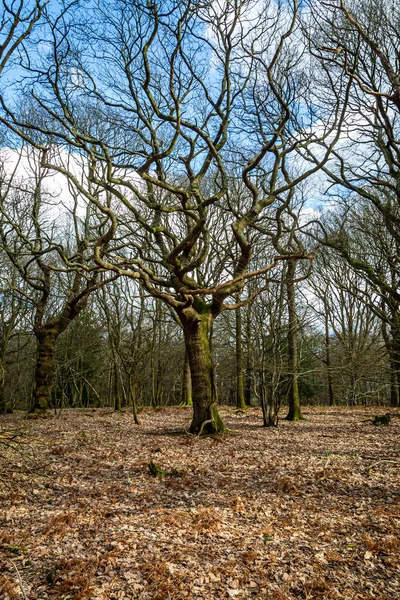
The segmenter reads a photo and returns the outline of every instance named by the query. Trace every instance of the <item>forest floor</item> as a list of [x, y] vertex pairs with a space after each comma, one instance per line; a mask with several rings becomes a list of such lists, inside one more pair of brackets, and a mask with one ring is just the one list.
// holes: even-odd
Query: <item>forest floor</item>
[[259, 408], [236, 414], [230, 407], [220, 410], [232, 433], [222, 437], [197, 438], [183, 433], [190, 422], [191, 409], [147, 410], [141, 413], [142, 425], [135, 426], [130, 412], [114, 413], [109, 410], [67, 410], [46, 419], [27, 421], [22, 413], [0, 417], [0, 434], [12, 430], [23, 431], [22, 445], [11, 448], [0, 444], [0, 599], [55, 599], [60, 600], [187, 599], [356, 600], [400, 600], [400, 504], [399, 500], [400, 432], [400, 411], [391, 409], [392, 423], [377, 427], [367, 420], [387, 410], [381, 408], [331, 408], [304, 408], [306, 420], [296, 424], [282, 421], [277, 429], [264, 429]]

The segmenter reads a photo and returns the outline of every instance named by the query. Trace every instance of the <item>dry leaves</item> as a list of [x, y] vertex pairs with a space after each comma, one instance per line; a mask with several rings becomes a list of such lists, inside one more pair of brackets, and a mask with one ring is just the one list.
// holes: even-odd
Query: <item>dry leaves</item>
[[[296, 424], [282, 422], [278, 429], [263, 429], [258, 408], [237, 415], [227, 407], [221, 411], [233, 434], [218, 439], [190, 437], [182, 433], [190, 420], [190, 410], [144, 411], [140, 428], [134, 425], [131, 414], [100, 410], [64, 411], [59, 418], [25, 422], [21, 414], [5, 416], [0, 422], [4, 431], [25, 429], [25, 455], [2, 454], [1, 470], [9, 480], [0, 490], [0, 599], [5, 600], [149, 600], [186, 599], [351, 600], [400, 600], [399, 565], [400, 546], [399, 523], [399, 418], [394, 418], [391, 425], [382, 429], [364, 421], [375, 413], [374, 409], [306, 408], [307, 421]], [[161, 470], [150, 475], [150, 462]]]

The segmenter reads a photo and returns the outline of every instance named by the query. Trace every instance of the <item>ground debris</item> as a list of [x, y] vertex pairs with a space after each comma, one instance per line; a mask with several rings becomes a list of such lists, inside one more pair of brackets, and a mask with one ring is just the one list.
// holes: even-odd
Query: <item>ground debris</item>
[[[376, 408], [322, 408], [304, 409], [306, 420], [296, 424], [282, 420], [278, 429], [263, 429], [260, 409], [250, 409], [238, 418], [233, 409], [223, 408], [222, 415], [232, 434], [217, 438], [189, 437], [184, 433], [190, 419], [190, 409], [144, 410], [141, 427], [134, 426], [130, 412], [65, 410], [59, 417], [29, 422], [29, 437], [36, 451], [24, 455], [24, 471], [16, 469], [13, 486], [0, 486], [0, 600], [107, 600], [228, 599], [315, 600], [354, 599], [400, 600], [399, 563], [400, 550], [399, 447], [400, 419], [394, 419], [384, 433], [372, 423]], [[3, 431], [20, 431], [23, 425], [23, 414], [2, 417]], [[40, 462], [41, 477], [34, 475]]]

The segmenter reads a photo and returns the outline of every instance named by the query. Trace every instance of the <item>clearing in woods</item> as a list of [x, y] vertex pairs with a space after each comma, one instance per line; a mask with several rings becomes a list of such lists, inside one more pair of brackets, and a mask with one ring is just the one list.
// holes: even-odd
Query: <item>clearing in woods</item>
[[[44, 420], [26, 421], [21, 413], [0, 418], [3, 442], [0, 446], [0, 599], [114, 600], [121, 599], [262, 599], [281, 600], [304, 599], [394, 600], [400, 598], [399, 565], [399, 499], [400, 425], [399, 410], [389, 425], [374, 426], [371, 419], [384, 408], [317, 408], [304, 409], [307, 420], [296, 424], [281, 421], [277, 429], [262, 429], [260, 409], [250, 409], [244, 414], [223, 407], [222, 414], [233, 433], [219, 438], [200, 438], [177, 433], [190, 424], [191, 409], [148, 410], [141, 413], [142, 425], [137, 428], [130, 413], [114, 413], [107, 409], [68, 410]], [[25, 431], [19, 447], [4, 446], [4, 440], [11, 430]]]

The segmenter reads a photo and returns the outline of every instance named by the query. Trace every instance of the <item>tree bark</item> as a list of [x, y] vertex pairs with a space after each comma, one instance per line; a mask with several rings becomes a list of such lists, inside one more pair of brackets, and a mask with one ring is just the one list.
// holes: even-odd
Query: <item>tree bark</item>
[[390, 405], [393, 407], [400, 407], [400, 344], [397, 335], [392, 333], [391, 348], [390, 356], [391, 360], [391, 392]]
[[334, 407], [335, 403], [332, 375], [331, 367], [330, 338], [329, 331], [328, 308], [327, 303], [325, 298], [324, 302], [325, 322], [325, 349], [326, 355], [325, 362], [327, 374], [328, 389], [329, 399], [329, 405]]
[[137, 404], [136, 395], [137, 397], [137, 385], [136, 374], [134, 370], [132, 369], [129, 376], [129, 385], [130, 397], [132, 406], [132, 410], [135, 424], [140, 425], [140, 421], [138, 417]]
[[210, 312], [201, 314], [191, 307], [180, 311], [179, 315], [183, 327], [185, 342], [189, 360], [192, 384], [193, 419], [189, 429], [190, 433], [196, 434], [200, 432], [211, 434], [225, 432], [226, 428], [218, 412], [216, 401], [214, 376], [209, 336], [212, 323], [212, 316]]
[[393, 407], [400, 407], [400, 384], [398, 375], [398, 371], [399, 365], [393, 362], [391, 364], [391, 383], [390, 406]]
[[8, 413], [5, 392], [5, 376], [6, 378], [5, 369], [5, 343], [0, 356], [0, 414], [4, 414]]
[[3, 330], [0, 342], [1, 342], [0, 347], [0, 414], [12, 413], [13, 409], [11, 405], [7, 403], [5, 386], [6, 376], [6, 357], [7, 349], [10, 337], [13, 327], [13, 323], [6, 323], [3, 317], [0, 324]]
[[251, 304], [248, 304], [246, 312], [246, 343], [245, 366], [245, 371], [246, 375], [245, 380], [245, 398], [246, 406], [252, 406], [252, 400], [254, 381], [253, 349], [253, 333], [251, 319]]
[[[244, 389], [243, 360], [242, 326], [242, 318], [241, 309], [239, 308], [235, 311], [236, 325], [236, 408], [243, 410], [246, 408]], [[240, 297], [238, 294], [237, 302], [240, 302]]]
[[185, 345], [185, 351], [183, 371], [182, 391], [181, 398], [181, 406], [192, 406], [193, 402], [192, 401], [192, 385], [190, 367], [189, 359], [187, 351]]
[[288, 260], [287, 281], [288, 323], [288, 355], [289, 377], [289, 386], [288, 397], [289, 411], [286, 420], [293, 421], [297, 421], [303, 419], [300, 406], [300, 399], [298, 387], [298, 369], [297, 346], [297, 318], [295, 300], [295, 289], [293, 281], [295, 277], [296, 264], [296, 260]]
[[33, 403], [30, 412], [35, 413], [43, 413], [47, 410], [55, 377], [55, 368], [54, 364], [55, 354], [55, 346], [58, 335], [56, 331], [44, 329], [36, 334], [38, 344], [37, 347], [37, 355], [35, 373], [35, 385], [33, 395]]
[[4, 381], [0, 380], [0, 414], [5, 414], [8, 412], [7, 409], [7, 405], [6, 401], [5, 392]]
[[118, 367], [116, 361], [116, 357], [114, 357], [113, 376], [113, 386], [114, 406], [114, 410], [120, 412], [121, 410], [121, 398], [119, 386], [118, 375]]

